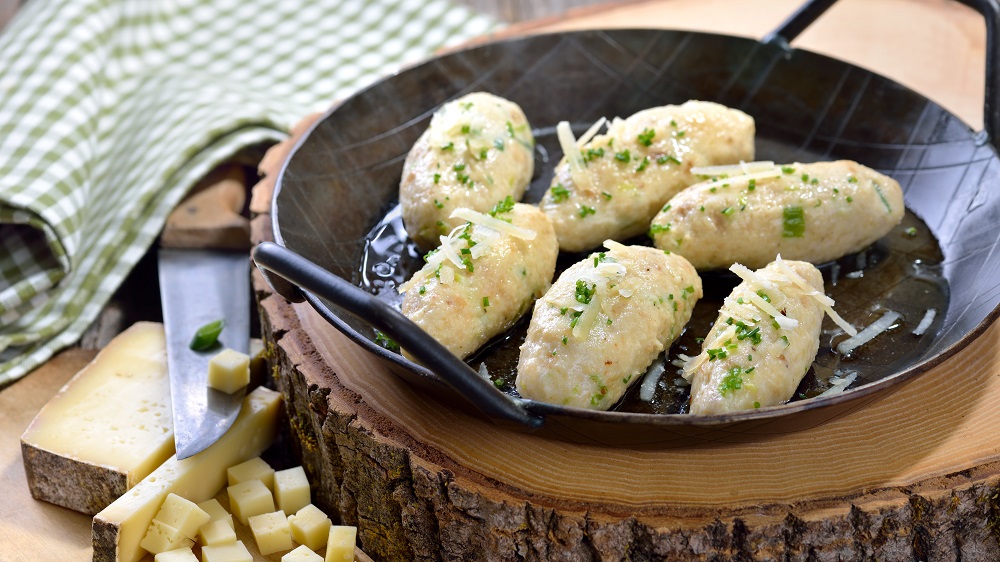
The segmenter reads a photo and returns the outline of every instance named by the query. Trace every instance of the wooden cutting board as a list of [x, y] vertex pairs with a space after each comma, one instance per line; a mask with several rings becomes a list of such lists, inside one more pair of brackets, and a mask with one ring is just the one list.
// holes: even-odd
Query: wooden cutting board
[[[983, 26], [976, 13], [945, 0], [843, 0], [804, 34], [794, 45], [841, 58], [898, 80], [955, 112], [975, 128], [981, 127], [984, 47]], [[0, 392], [0, 488], [8, 492], [0, 510], [0, 560], [86, 560], [90, 558], [90, 517], [30, 499], [20, 461], [19, 436], [46, 400], [94, 355], [92, 351], [68, 350], [17, 383]], [[585, 27], [658, 27], [702, 30], [757, 37], [772, 29], [799, 4], [796, 0], [658, 0], [577, 10], [564, 17], [516, 26], [503, 34], [526, 33]], [[994, 328], [979, 338], [975, 347], [983, 357], [950, 362], [940, 369], [941, 384], [946, 384], [950, 369], [979, 370], [984, 384], [998, 378], [992, 349], [998, 342], [1000, 331]], [[960, 463], [978, 463], [1000, 456], [1000, 450], [966, 451]], [[295, 322], [321, 330], [322, 324], [306, 309], [297, 306]], [[348, 360], [327, 348], [324, 357], [339, 361], [366, 361], [353, 355], [356, 350], [347, 347]], [[265, 188], [255, 193], [255, 205], [262, 207], [268, 199]], [[280, 151], [269, 154], [271, 172], [281, 160]], [[977, 425], [963, 425], [963, 432], [970, 434], [986, 430]], [[922, 471], [921, 458], [913, 458], [912, 471]], [[930, 451], [948, 446], [949, 442], [938, 442]], [[888, 503], [899, 498], [885, 498]]]

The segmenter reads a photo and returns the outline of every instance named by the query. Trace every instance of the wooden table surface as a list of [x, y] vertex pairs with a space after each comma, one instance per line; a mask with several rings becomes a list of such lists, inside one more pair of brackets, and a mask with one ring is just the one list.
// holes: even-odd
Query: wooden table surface
[[[953, 2], [942, 0], [842, 0], [830, 13], [805, 32], [794, 45], [831, 55], [871, 69], [907, 85], [956, 113], [974, 128], [981, 128], [984, 52], [983, 25], [977, 14]], [[24, 379], [0, 392], [0, 486], [10, 494], [0, 507], [0, 560], [86, 560], [90, 552], [90, 517], [32, 500], [28, 494], [17, 439], [42, 404], [79, 368], [93, 356], [93, 352], [75, 348], [64, 353]], [[529, 17], [546, 17], [550, 19], [518, 23], [513, 30], [524, 33], [582, 27], [660, 27], [702, 30], [758, 37], [776, 27], [799, 3], [795, 0], [652, 0], [597, 7], [580, 7], [595, 1], [550, 0], [546, 2], [462, 0], [469, 5], [495, 4], [507, 21]], [[156, 277], [151, 260], [143, 260], [118, 296], [126, 313], [102, 321], [111, 324], [110, 333], [138, 319], [157, 320], [158, 303], [149, 302], [148, 282]], [[0, 0], [0, 30], [18, 3], [12, 0]], [[573, 7], [572, 18], [550, 18], [562, 7]], [[996, 338], [995, 329], [982, 336]]]

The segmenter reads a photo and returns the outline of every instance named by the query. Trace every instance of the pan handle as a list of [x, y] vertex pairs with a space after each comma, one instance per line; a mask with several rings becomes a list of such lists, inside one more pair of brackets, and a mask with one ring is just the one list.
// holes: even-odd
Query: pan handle
[[[984, 112], [983, 116], [984, 128], [990, 142], [996, 150], [1000, 151], [1000, 42], [1000, 0], [957, 0], [982, 14], [986, 27]], [[762, 38], [762, 43], [775, 45], [787, 50], [792, 41], [831, 6], [837, 0], [809, 0], [787, 19], [775, 30]]]
[[534, 428], [542, 426], [543, 418], [525, 410], [519, 402], [502, 392], [408, 318], [386, 303], [294, 252], [275, 243], [261, 242], [252, 251], [253, 260], [269, 282], [285, 280], [336, 304], [361, 320], [388, 334], [398, 343], [425, 365], [435, 365], [434, 371], [450, 386], [488, 416], [513, 421]]

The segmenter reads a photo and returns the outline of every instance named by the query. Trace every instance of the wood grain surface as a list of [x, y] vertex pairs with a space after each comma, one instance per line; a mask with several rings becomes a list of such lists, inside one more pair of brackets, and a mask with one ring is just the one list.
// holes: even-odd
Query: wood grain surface
[[[453, 474], [456, 496], [473, 490], [518, 505], [537, 500], [543, 507], [579, 513], [581, 521], [612, 525], [624, 516], [655, 526], [714, 524], [721, 509], [738, 514], [745, 525], [786, 519], [789, 505], [809, 503], [797, 516], [805, 528], [826, 521], [851, 521], [856, 509], [865, 514], [871, 540], [913, 545], [912, 526], [877, 517], [909, 504], [953, 506], [969, 521], [983, 522], [967, 535], [970, 543], [1000, 511], [983, 497], [996, 487], [1000, 442], [996, 434], [1000, 385], [1000, 328], [992, 327], [963, 353], [874, 404], [805, 434], [781, 435], [747, 446], [706, 446], [684, 451], [615, 453], [602, 449], [573, 447], [537, 436], [501, 431], [480, 419], [464, 415], [389, 376], [371, 376], [385, 370], [304, 306], [289, 307], [272, 295], [269, 306], [282, 308], [281, 327], [308, 331], [310, 347], [292, 351], [324, 365], [316, 375], [328, 380], [335, 371], [343, 398], [331, 397], [331, 405], [375, 424], [408, 452], [411, 471]], [[841, 58], [898, 80], [954, 111], [976, 129], [982, 124], [983, 26], [975, 12], [945, 0], [842, 0], [794, 44]], [[85, 516], [30, 499], [24, 479], [17, 438], [43, 403], [94, 354], [72, 349], [0, 393], [0, 480], [10, 495], [0, 508], [0, 560], [87, 560], [90, 555], [90, 519]], [[793, 0], [656, 0], [573, 11], [570, 17], [523, 24], [503, 33], [530, 33], [581, 27], [660, 27], [704, 30], [758, 37], [773, 28], [799, 4]], [[587, 505], [614, 489], [616, 497], [600, 502], [609, 508], [588, 520]], [[267, 211], [267, 180], [251, 201], [251, 208]], [[925, 526], [948, 524], [945, 511], [924, 521]], [[926, 552], [946, 552], [946, 545], [928, 545]], [[280, 165], [282, 147], [267, 157]], [[372, 444], [382, 444], [388, 437], [374, 433]], [[596, 543], [595, 552], [614, 551]], [[724, 530], [732, 535], [733, 523], [727, 522]]]

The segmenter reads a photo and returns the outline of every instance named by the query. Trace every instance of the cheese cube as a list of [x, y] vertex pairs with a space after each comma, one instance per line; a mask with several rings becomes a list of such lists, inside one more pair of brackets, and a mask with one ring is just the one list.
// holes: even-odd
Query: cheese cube
[[272, 443], [277, 433], [281, 401], [280, 393], [259, 386], [244, 399], [242, 410], [233, 425], [217, 442], [201, 453], [180, 461], [173, 456], [141, 482], [94, 517], [92, 528], [94, 560], [113, 560], [117, 562], [135, 562], [145, 555], [139, 544], [157, 511], [168, 493], [175, 493], [198, 502], [205, 501], [217, 495], [226, 485], [225, 469], [246, 459], [260, 454]]
[[173, 493], [169, 493], [154, 518], [168, 525], [177, 529], [185, 536], [192, 539], [197, 537], [199, 528], [210, 520], [210, 515], [192, 502]]
[[237, 541], [234, 543], [224, 545], [204, 546], [202, 549], [202, 562], [253, 562], [252, 556], [242, 541]]
[[315, 551], [325, 547], [332, 523], [328, 516], [314, 505], [309, 504], [287, 518], [292, 535], [296, 542], [306, 546]]
[[210, 358], [208, 372], [208, 386], [229, 394], [233, 393], [247, 386], [250, 380], [249, 355], [227, 348]]
[[187, 537], [176, 528], [154, 519], [150, 524], [145, 535], [138, 545], [150, 553], [155, 554], [186, 547], [190, 548], [195, 542]]
[[231, 508], [234, 516], [244, 525], [248, 524], [249, 518], [253, 516], [275, 511], [272, 495], [266, 486], [259, 480], [249, 480], [227, 488]]
[[289, 515], [310, 504], [311, 500], [309, 483], [303, 468], [299, 466], [290, 469], [274, 472], [274, 495], [278, 509]]
[[[39, 412], [21, 437], [22, 458], [29, 488], [34, 498], [92, 515], [104, 509], [173, 455], [174, 447], [164, 331], [160, 323], [139, 322], [114, 338], [93, 361], [73, 377]], [[141, 534], [147, 529], [148, 520], [142, 525]]]
[[214, 498], [196, 505], [210, 515], [210, 521], [225, 520], [231, 529], [235, 530], [232, 515]]
[[154, 558], [154, 562], [199, 562], [190, 547], [188, 547], [157, 553]]
[[234, 543], [237, 539], [234, 529], [230, 527], [231, 521], [229, 522], [223, 519], [216, 519], [218, 520], [208, 522], [200, 528], [199, 533], [201, 540], [201, 544], [209, 546]]
[[255, 457], [237, 465], [227, 468], [227, 476], [230, 487], [231, 486], [250, 480], [259, 480], [265, 484], [269, 490], [274, 491], [274, 479], [275, 471], [268, 463], [259, 457]]
[[357, 530], [356, 526], [332, 526], [330, 529], [327, 544], [325, 562], [353, 562]]
[[283, 512], [277, 511], [249, 517], [249, 524], [259, 550], [262, 555], [266, 555], [292, 548], [292, 541], [287, 518]]
[[301, 545], [281, 557], [281, 562], [324, 562], [323, 557], [317, 554], [304, 545]]

